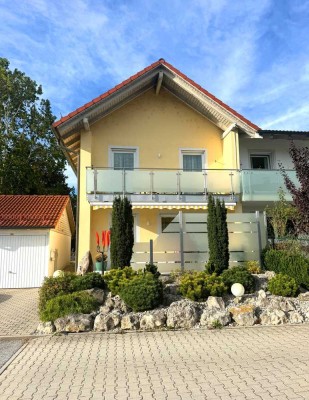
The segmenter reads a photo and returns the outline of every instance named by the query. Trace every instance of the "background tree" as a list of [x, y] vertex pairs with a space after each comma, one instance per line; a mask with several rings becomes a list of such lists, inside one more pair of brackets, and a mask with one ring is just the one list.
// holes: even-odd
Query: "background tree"
[[5, 194], [70, 194], [72, 189], [68, 187], [64, 173], [66, 162], [64, 155], [55, 137], [50, 128], [55, 119], [52, 113], [49, 101], [41, 98], [43, 88], [19, 70], [10, 71], [9, 66], [9, 60], [0, 57], [0, 193]]
[[207, 224], [208, 234], [209, 256], [209, 260], [206, 266], [206, 271], [209, 273], [214, 273], [220, 274], [229, 267], [229, 244], [227, 222], [227, 212], [224, 201], [222, 202], [218, 199], [214, 200], [211, 194], [208, 199], [208, 213]]
[[119, 268], [121, 269], [127, 266], [130, 266], [130, 262], [133, 254], [134, 236], [133, 227], [134, 229], [134, 221], [132, 211], [132, 207], [130, 202], [125, 196], [122, 200], [120, 197], [115, 197], [113, 204], [112, 218], [111, 235], [111, 243], [110, 247], [111, 261], [112, 268], [116, 269]]
[[293, 203], [296, 208], [300, 217], [295, 220], [295, 223], [298, 233], [302, 233], [309, 234], [309, 148], [307, 147], [297, 148], [292, 140], [289, 151], [289, 153], [292, 159], [298, 180], [301, 186], [298, 189], [288, 176], [282, 164], [280, 166], [281, 171], [283, 175], [286, 187], [292, 195]]

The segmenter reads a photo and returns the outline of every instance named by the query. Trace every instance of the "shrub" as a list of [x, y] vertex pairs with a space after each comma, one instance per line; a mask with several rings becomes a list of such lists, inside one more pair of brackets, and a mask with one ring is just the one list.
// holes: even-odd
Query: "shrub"
[[204, 272], [193, 271], [183, 274], [180, 280], [180, 291], [183, 296], [190, 299], [194, 301], [204, 301], [210, 296], [221, 296], [226, 293], [227, 289], [223, 282], [221, 277], [215, 274], [209, 275]]
[[271, 249], [266, 252], [265, 257], [265, 266], [267, 270], [270, 270], [275, 272], [284, 274], [294, 278], [297, 284], [306, 288], [309, 289], [309, 261], [301, 252], [296, 251], [279, 250]]
[[279, 273], [273, 278], [268, 282], [268, 290], [274, 295], [289, 297], [295, 297], [298, 291], [298, 286], [294, 278], [291, 277], [287, 275], [281, 274]]
[[255, 281], [253, 276], [252, 275], [245, 266], [236, 266], [238, 267], [233, 267], [223, 272], [221, 276], [223, 281], [229, 288], [235, 283], [239, 283], [243, 285], [245, 289], [246, 293], [250, 293], [254, 292], [255, 288]]
[[162, 282], [157, 279], [153, 274], [149, 273], [145, 273], [145, 274], [137, 276], [132, 280], [127, 282], [121, 287], [119, 292], [120, 296], [125, 303], [135, 311], [143, 311], [152, 309], [158, 306], [162, 302], [163, 292], [163, 287]]
[[245, 262], [245, 266], [250, 273], [253, 274], [259, 274], [261, 273], [261, 269], [258, 261], [252, 260]]
[[70, 314], [79, 313], [83, 313], [87, 314], [92, 312], [98, 307], [98, 303], [92, 296], [87, 293], [83, 292], [77, 292], [69, 294], [61, 295], [47, 301], [44, 308], [40, 312], [40, 318], [43, 322], [56, 320], [58, 318], [63, 317]]
[[154, 276], [158, 278], [161, 275], [159, 271], [158, 272], [158, 267], [156, 265], [148, 263], [149, 264], [146, 264], [144, 269], [144, 273], [150, 273], [154, 275]]
[[104, 288], [104, 282], [103, 278], [100, 274], [94, 273], [90, 273], [82, 276], [68, 273], [61, 277], [49, 277], [45, 278], [42, 286], [39, 292], [39, 310], [43, 310], [47, 301], [52, 299], [58, 296], [84, 290], [94, 288], [92, 287]]
[[72, 284], [72, 292], [90, 289], [93, 288], [99, 288], [103, 289], [105, 286], [103, 277], [101, 274], [94, 272], [90, 273], [88, 273], [82, 276], [76, 276], [76, 278], [72, 281], [71, 286]]
[[122, 269], [114, 269], [110, 270], [107, 274], [104, 275], [104, 279], [106, 283], [108, 288], [112, 293], [113, 295], [117, 295], [122, 287], [134, 278], [141, 274], [142, 271], [138, 271], [138, 272], [133, 270], [132, 267], [126, 267]]

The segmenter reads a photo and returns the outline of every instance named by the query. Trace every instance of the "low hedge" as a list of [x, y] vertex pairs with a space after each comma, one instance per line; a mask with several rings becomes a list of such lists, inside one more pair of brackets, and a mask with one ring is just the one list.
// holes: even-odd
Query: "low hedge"
[[304, 288], [309, 289], [309, 260], [301, 253], [297, 251], [279, 250], [273, 249], [269, 249], [265, 254], [264, 261], [266, 269], [279, 273], [287, 275], [295, 279], [296, 283]]
[[161, 281], [153, 274], [148, 272], [142, 275], [135, 276], [131, 281], [127, 281], [126, 283], [122, 285], [119, 291], [120, 296], [124, 302], [136, 312], [139, 311], [143, 311], [153, 309], [160, 305], [162, 303], [163, 293], [163, 286]]
[[224, 271], [221, 275], [223, 281], [226, 286], [230, 289], [231, 286], [235, 283], [239, 283], [243, 285], [246, 293], [250, 293], [254, 292], [255, 288], [255, 281], [253, 276], [252, 275], [245, 266], [236, 266]]
[[221, 296], [226, 293], [227, 289], [221, 277], [214, 274], [210, 275], [205, 272], [192, 271], [183, 274], [180, 279], [180, 293], [185, 297], [191, 300], [196, 301], [205, 301], [210, 296]]
[[66, 273], [64, 276], [55, 278], [51, 277], [45, 278], [42, 286], [39, 292], [39, 309], [40, 311], [44, 309], [47, 302], [48, 301], [58, 296], [89, 289], [96, 287], [99, 288], [104, 288], [105, 286], [104, 281], [102, 275], [95, 273], [89, 273], [82, 276], [70, 273]]
[[294, 297], [297, 295], [298, 291], [298, 286], [294, 278], [291, 277], [287, 275], [282, 274], [278, 274], [268, 282], [268, 290], [271, 294], [280, 296], [289, 297]]
[[60, 295], [52, 299], [47, 301], [44, 308], [40, 312], [40, 318], [42, 322], [52, 321], [70, 314], [79, 313], [88, 314], [97, 309], [98, 303], [92, 296], [85, 292], [77, 292], [69, 294]]

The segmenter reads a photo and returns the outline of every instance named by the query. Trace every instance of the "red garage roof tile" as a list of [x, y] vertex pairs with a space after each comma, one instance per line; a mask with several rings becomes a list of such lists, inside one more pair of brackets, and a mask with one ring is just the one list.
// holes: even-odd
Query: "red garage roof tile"
[[61, 216], [69, 202], [70, 201], [69, 196], [61, 195], [0, 195], [0, 228], [55, 228]]

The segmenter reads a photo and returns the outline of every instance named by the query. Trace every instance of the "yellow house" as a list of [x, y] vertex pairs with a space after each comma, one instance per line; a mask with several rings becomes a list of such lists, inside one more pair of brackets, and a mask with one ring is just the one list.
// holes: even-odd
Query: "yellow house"
[[[207, 209], [207, 197], [210, 192], [225, 200], [227, 208], [232, 212], [263, 210], [267, 202], [275, 199], [277, 190], [282, 181], [275, 164], [288, 155], [287, 136], [281, 135], [276, 143], [268, 131], [264, 131], [218, 99], [164, 60], [161, 59], [53, 124], [53, 131], [62, 145], [68, 161], [78, 176], [79, 207], [77, 220], [78, 238], [78, 261], [89, 248], [93, 254], [96, 249], [95, 233], [110, 228], [113, 196], [125, 194], [131, 200], [135, 219], [135, 241], [146, 242], [157, 237], [180, 210], [194, 212]], [[279, 141], [284, 154], [279, 160], [275, 156]], [[304, 140], [305, 136], [295, 131], [296, 139]]]

